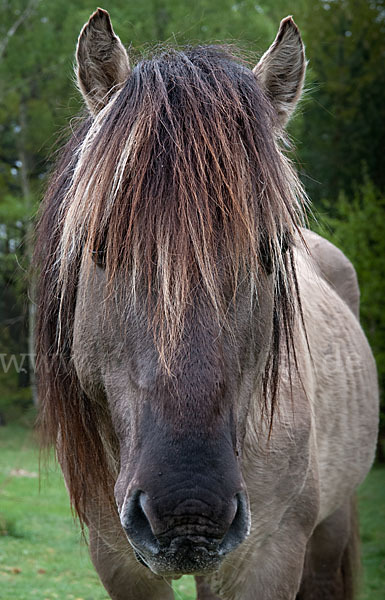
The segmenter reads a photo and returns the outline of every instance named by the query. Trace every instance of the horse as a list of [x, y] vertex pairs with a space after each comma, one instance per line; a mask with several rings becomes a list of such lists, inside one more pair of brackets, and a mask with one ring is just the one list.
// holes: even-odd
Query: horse
[[287, 155], [285, 127], [301, 96], [307, 62], [299, 30], [290, 16], [282, 21], [274, 42], [253, 69], [229, 46], [166, 47], [131, 66], [128, 54], [113, 29], [108, 13], [99, 8], [84, 26], [77, 41], [76, 78], [88, 111], [62, 152], [43, 201], [36, 239], [36, 261], [39, 271], [36, 337], [41, 426], [44, 443], [54, 444], [73, 506], [88, 537], [91, 557], [103, 585], [113, 600], [170, 600], [173, 596], [171, 581], [187, 573], [195, 576], [199, 600], [346, 600], [354, 598], [358, 560], [355, 491], [371, 467], [375, 450], [378, 416], [378, 390], [374, 360], [358, 319], [359, 292], [354, 268], [341, 251], [306, 227], [307, 196]]

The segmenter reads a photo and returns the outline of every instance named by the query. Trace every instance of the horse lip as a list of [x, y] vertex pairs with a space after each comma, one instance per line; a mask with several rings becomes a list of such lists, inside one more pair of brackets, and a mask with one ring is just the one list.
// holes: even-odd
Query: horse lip
[[204, 557], [198, 558], [198, 560], [182, 558], [182, 560], [173, 554], [170, 557], [167, 553], [163, 556], [153, 557], [147, 561], [141, 553], [135, 551], [136, 559], [153, 573], [158, 576], [176, 579], [186, 575], [206, 575], [216, 571], [221, 561], [221, 557], [217, 553], [214, 555], [209, 554]]
[[142, 548], [140, 547], [136, 544], [131, 541], [130, 537], [129, 537], [126, 532], [127, 538], [128, 540], [133, 549], [135, 554], [138, 554], [142, 561], [146, 563], [146, 566], [148, 566], [144, 557], [146, 552], [150, 552], [152, 556], [157, 556], [161, 552], [161, 548], [159, 544], [148, 544], [147, 548]]
[[[210, 550], [203, 546], [197, 547], [194, 549], [200, 556], [196, 564], [194, 564], [194, 560], [186, 562], [184, 559], [178, 565], [178, 552], [171, 551], [170, 546], [166, 549], [161, 547], [155, 552], [150, 551], [152, 555], [148, 556], [145, 549], [140, 548], [129, 539], [130, 544], [133, 548], [135, 557], [137, 561], [157, 576], [177, 578], [187, 574], [198, 575], [206, 575], [217, 569], [222, 557], [220, 556], [217, 545], [216, 551]], [[170, 569], [171, 563], [174, 563], [174, 568]]]
[[151, 570], [149, 566], [140, 552], [140, 551], [135, 548], [133, 544], [131, 544], [133, 548], [135, 557], [138, 562], [148, 569]]

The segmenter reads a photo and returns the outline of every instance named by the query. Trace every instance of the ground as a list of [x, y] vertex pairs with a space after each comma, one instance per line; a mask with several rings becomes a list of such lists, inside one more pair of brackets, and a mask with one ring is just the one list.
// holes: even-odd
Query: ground
[[[39, 480], [39, 465], [37, 445], [30, 430], [14, 426], [0, 427], [0, 600], [109, 600], [88, 558], [87, 548], [69, 509], [67, 496], [60, 472], [51, 461], [47, 469], [42, 464], [42, 474]], [[385, 468], [376, 465], [359, 491], [359, 501], [364, 569], [361, 600], [385, 600]], [[191, 600], [195, 598], [193, 578], [184, 577], [174, 585], [176, 600]]]

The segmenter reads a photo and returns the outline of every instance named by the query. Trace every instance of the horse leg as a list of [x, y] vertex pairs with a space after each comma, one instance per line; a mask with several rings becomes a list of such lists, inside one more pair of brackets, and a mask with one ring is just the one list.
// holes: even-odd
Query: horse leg
[[351, 600], [355, 599], [354, 584], [359, 564], [358, 545], [358, 523], [354, 501], [350, 501], [339, 509], [316, 527], [309, 542], [305, 562], [305, 566], [300, 590], [297, 596], [297, 600]]
[[128, 542], [117, 522], [113, 520], [111, 529], [104, 527], [102, 536], [94, 527], [89, 527], [90, 535], [90, 555], [95, 568], [104, 586], [112, 600], [173, 600], [174, 596], [171, 583], [155, 575], [146, 567], [138, 563]]
[[297, 526], [287, 527], [283, 523], [280, 528], [260, 546], [255, 549], [252, 538], [248, 540], [236, 550], [212, 579], [212, 587], [222, 600], [295, 600], [300, 586], [308, 537], [302, 532], [298, 533]]
[[195, 579], [197, 594], [197, 600], [220, 600], [220, 598], [212, 592], [210, 586], [207, 582], [204, 577], [196, 576]]

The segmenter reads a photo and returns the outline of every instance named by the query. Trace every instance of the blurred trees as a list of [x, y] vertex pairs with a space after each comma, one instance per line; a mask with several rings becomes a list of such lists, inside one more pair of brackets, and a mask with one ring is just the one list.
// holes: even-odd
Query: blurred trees
[[316, 0], [308, 3], [304, 16], [304, 35], [310, 62], [310, 99], [304, 110], [303, 126], [299, 134], [301, 139], [301, 159], [310, 176], [305, 183], [313, 201], [322, 198], [336, 198], [343, 189], [349, 196], [362, 178], [364, 162], [368, 176], [381, 191], [385, 190], [384, 146], [385, 132], [385, 105], [384, 101], [385, 79], [385, 0]]
[[79, 108], [65, 98], [74, 98], [71, 89], [71, 54], [70, 45], [77, 36], [72, 31], [77, 25], [75, 16], [64, 2], [44, 3], [37, 0], [3, 0], [1, 7], [2, 15], [0, 30], [0, 134], [1, 138], [0, 157], [0, 285], [2, 291], [0, 309], [0, 353], [4, 360], [0, 367], [0, 397], [7, 406], [7, 414], [14, 414], [17, 406], [23, 407], [28, 390], [24, 389], [28, 383], [33, 384], [33, 327], [34, 305], [30, 300], [33, 295], [33, 284], [28, 286], [26, 274], [32, 253], [33, 219], [49, 165], [47, 159], [53, 147], [55, 130], [63, 127], [66, 120]]
[[[308, 84], [310, 89], [296, 133], [300, 140], [300, 161], [306, 187], [318, 211], [322, 233], [345, 252], [356, 268], [361, 290], [361, 321], [375, 355], [378, 369], [381, 395], [381, 420], [380, 435], [385, 441], [385, 321], [382, 301], [385, 296], [385, 116], [384, 92], [385, 88], [385, 0], [318, 0], [308, 3], [304, 12], [304, 36], [310, 61]], [[385, 446], [382, 444], [381, 457], [385, 460]]]
[[[190, 4], [175, 0], [145, 0], [135, 3], [115, 0], [104, 6], [110, 11], [116, 31], [126, 45], [132, 43], [132, 55], [139, 53], [158, 42], [176, 44], [205, 42], [238, 41], [252, 62], [268, 47], [275, 35], [280, 18], [292, 13], [303, 34], [309, 60], [308, 91], [301, 111], [290, 126], [290, 132], [298, 149], [296, 156], [306, 187], [320, 212], [331, 214], [331, 234], [357, 266], [362, 290], [362, 319], [376, 354], [383, 386], [385, 335], [381, 301], [385, 294], [384, 285], [382, 236], [384, 215], [385, 171], [383, 145], [385, 138], [385, 106], [383, 99], [385, 84], [385, 0], [200, 0]], [[0, 354], [28, 354], [28, 319], [34, 304], [28, 304], [27, 281], [25, 276], [31, 252], [31, 227], [53, 158], [57, 142], [64, 138], [80, 109], [80, 99], [73, 83], [73, 58], [78, 32], [90, 13], [90, 4], [84, 0], [0, 0], [1, 16], [0, 35], [0, 249]], [[16, 399], [23, 407], [28, 393], [28, 372], [11, 368], [5, 371], [0, 363], [0, 410], [5, 398], [14, 407]]]

